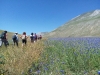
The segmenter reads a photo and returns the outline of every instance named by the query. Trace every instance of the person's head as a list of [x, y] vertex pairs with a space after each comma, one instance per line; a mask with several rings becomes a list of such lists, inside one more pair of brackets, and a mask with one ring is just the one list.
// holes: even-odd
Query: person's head
[[23, 32], [23, 35], [26, 35], [26, 32]]
[[17, 35], [18, 33], [19, 32], [14, 33]]
[[3, 31], [6, 33], [7, 33], [7, 31]]
[[33, 35], [33, 32], [30, 34]]

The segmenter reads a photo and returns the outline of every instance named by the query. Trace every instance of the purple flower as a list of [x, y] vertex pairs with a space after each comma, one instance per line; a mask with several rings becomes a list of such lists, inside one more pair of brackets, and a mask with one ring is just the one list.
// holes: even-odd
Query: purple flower
[[100, 75], [100, 71], [98, 71], [98, 75]]
[[60, 70], [60, 71], [63, 75], [65, 72], [64, 70]]
[[39, 70], [38, 70], [36, 71], [38, 75], [41, 71]]

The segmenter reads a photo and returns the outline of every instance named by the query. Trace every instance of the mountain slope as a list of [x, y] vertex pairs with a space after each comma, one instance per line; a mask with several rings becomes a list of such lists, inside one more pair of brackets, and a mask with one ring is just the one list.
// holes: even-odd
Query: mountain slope
[[46, 35], [46, 36], [51, 37], [78, 37], [93, 36], [100, 36], [100, 10], [96, 10], [94, 11], [88, 12], [78, 16], [74, 18], [68, 22], [58, 28], [51, 32]]

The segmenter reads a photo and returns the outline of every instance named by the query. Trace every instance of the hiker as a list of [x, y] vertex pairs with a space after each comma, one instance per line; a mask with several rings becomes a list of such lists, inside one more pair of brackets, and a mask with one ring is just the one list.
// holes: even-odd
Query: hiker
[[39, 35], [38, 38], [38, 40], [41, 40], [42, 39], [42, 35]]
[[15, 47], [15, 42], [18, 48], [18, 33], [16, 32], [12, 37], [12, 39]]
[[40, 41], [42, 39], [42, 35], [40, 35]]
[[1, 41], [1, 47], [3, 43], [5, 46], [6, 48], [8, 44], [7, 37], [7, 31], [5, 31], [3, 32], [2, 33], [0, 37]]
[[23, 33], [20, 38], [22, 39], [22, 48], [25, 43], [26, 46], [27, 42], [27, 38], [28, 38], [25, 31], [24, 33], [23, 31]]
[[35, 32], [34, 37], [35, 38], [34, 42], [37, 42], [37, 34]]
[[31, 42], [32, 43], [34, 43], [35, 38], [33, 33], [32, 32], [30, 36]]

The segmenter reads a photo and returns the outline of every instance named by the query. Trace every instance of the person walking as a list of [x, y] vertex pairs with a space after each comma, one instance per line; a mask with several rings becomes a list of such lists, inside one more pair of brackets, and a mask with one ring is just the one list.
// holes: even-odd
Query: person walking
[[15, 47], [15, 43], [16, 44], [18, 48], [18, 42], [19, 38], [18, 37], [18, 33], [17, 32], [13, 35], [12, 39]]
[[35, 38], [34, 37], [33, 33], [31, 33], [30, 37], [31, 43], [34, 43]]
[[39, 35], [38, 38], [38, 40], [41, 40], [42, 39], [42, 35]]
[[8, 43], [7, 38], [7, 31], [6, 31], [2, 32], [2, 33], [0, 37], [1, 43], [0, 43], [2, 47], [2, 44], [6, 45], [4, 46], [7, 47], [7, 41]]
[[28, 36], [27, 37], [26, 32], [23, 32], [23, 33], [20, 38], [22, 39], [22, 47], [27, 44], [27, 40]]
[[37, 42], [37, 34], [35, 32], [34, 37], [35, 38], [34, 42]]

